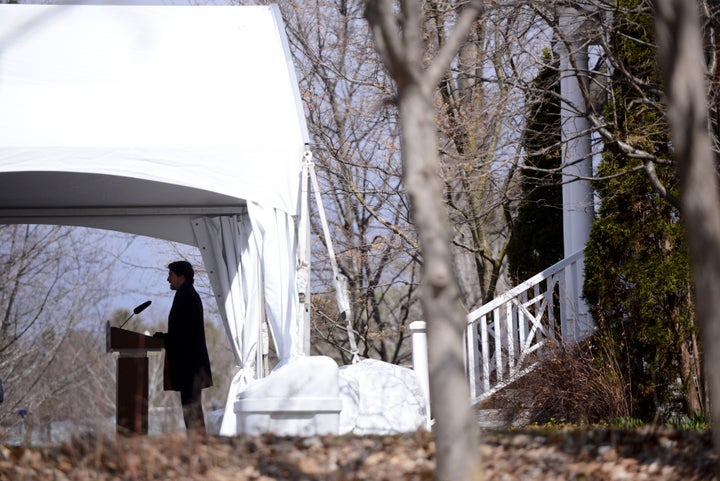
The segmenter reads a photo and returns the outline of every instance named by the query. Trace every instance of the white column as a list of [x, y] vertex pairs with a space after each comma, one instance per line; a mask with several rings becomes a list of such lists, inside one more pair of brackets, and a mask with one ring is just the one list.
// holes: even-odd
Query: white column
[[426, 428], [429, 432], [431, 428], [431, 415], [429, 385], [429, 371], [428, 366], [427, 343], [426, 325], [425, 321], [415, 321], [409, 324], [409, 329], [411, 333], [413, 368], [417, 376], [424, 395], [426, 406]]
[[311, 248], [310, 225], [310, 207], [309, 172], [312, 162], [312, 152], [308, 150], [302, 155], [304, 160], [301, 178], [300, 217], [297, 223], [298, 240], [297, 245], [298, 252], [297, 281], [297, 289], [299, 298], [298, 307], [298, 316], [300, 332], [298, 338], [300, 345], [298, 351], [310, 356], [310, 343], [311, 291], [310, 287], [311, 271]]
[[[594, 218], [594, 203], [592, 187], [589, 180], [593, 175], [592, 158], [591, 127], [586, 115], [587, 107], [581, 88], [580, 82], [585, 82], [588, 77], [588, 56], [587, 41], [582, 34], [587, 22], [587, 17], [577, 9], [565, 8], [560, 11], [559, 24], [562, 35], [558, 42], [558, 49], [560, 57], [561, 119], [562, 132], [563, 188], [563, 217], [564, 251], [566, 257], [584, 248], [589, 238], [590, 231]], [[563, 339], [567, 341], [578, 341], [584, 339], [592, 330], [592, 322], [585, 302], [580, 297], [584, 280], [584, 263], [575, 270], [566, 271], [566, 294], [574, 294], [565, 296], [566, 321], [562, 328]]]

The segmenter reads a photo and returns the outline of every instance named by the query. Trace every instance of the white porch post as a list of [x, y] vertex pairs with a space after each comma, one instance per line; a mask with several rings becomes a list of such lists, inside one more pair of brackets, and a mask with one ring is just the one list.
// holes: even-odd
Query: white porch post
[[415, 321], [409, 324], [409, 329], [411, 333], [413, 369], [415, 372], [423, 392], [426, 405], [426, 428], [429, 432], [431, 428], [431, 415], [429, 385], [429, 375], [427, 349], [426, 321]]
[[[563, 177], [563, 225], [565, 258], [585, 248], [594, 218], [593, 193], [590, 181], [593, 172], [592, 165], [591, 130], [586, 114], [587, 106], [579, 83], [586, 81], [588, 74], [588, 37], [583, 35], [589, 20], [586, 13], [573, 8], [560, 8], [559, 13], [559, 28], [561, 35], [558, 44], [560, 59], [561, 112]], [[584, 262], [577, 269], [566, 271], [564, 303], [565, 321], [561, 327], [564, 341], [580, 341], [592, 333], [593, 323], [584, 300], [580, 296], [584, 279]]]

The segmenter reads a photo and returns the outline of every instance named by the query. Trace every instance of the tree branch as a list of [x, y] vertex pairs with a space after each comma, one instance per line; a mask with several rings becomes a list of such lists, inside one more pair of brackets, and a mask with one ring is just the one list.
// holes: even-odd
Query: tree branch
[[472, 0], [462, 8], [456, 24], [450, 36], [443, 45], [428, 68], [423, 79], [424, 83], [422, 88], [433, 89], [439, 83], [462, 45], [466, 42], [469, 34], [479, 16], [483, 10], [483, 2], [480, 0]]

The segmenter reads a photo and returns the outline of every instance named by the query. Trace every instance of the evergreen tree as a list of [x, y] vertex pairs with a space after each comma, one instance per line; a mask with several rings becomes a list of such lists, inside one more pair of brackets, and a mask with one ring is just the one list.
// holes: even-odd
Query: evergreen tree
[[[693, 357], [695, 334], [690, 272], [684, 233], [678, 210], [655, 191], [643, 169], [632, 170], [642, 162], [624, 155], [612, 145], [607, 145], [597, 175], [611, 178], [595, 183], [601, 205], [586, 248], [584, 294], [599, 329], [595, 339], [614, 351], [623, 374], [632, 415], [647, 420], [658, 419], [666, 409], [692, 411], [702, 410], [697, 379], [701, 377], [698, 358]], [[659, 93], [661, 84], [654, 50], [653, 21], [647, 2], [640, 0], [620, 0], [619, 4], [628, 13], [616, 15], [611, 42], [618, 62], [636, 79], [643, 79], [643, 84], [631, 83], [626, 76], [614, 75], [612, 100], [605, 110], [606, 120], [616, 131], [616, 138], [628, 139], [635, 146], [664, 159], [671, 159], [671, 148], [668, 130], [660, 105]], [[678, 182], [674, 166], [669, 162], [665, 165], [656, 164], [657, 175], [669, 191], [676, 195]]]
[[514, 283], [519, 283], [549, 267], [563, 258], [563, 221], [561, 175], [559, 169], [561, 162], [560, 143], [561, 139], [559, 93], [559, 79], [557, 62], [553, 61], [551, 52], [546, 51], [544, 55], [545, 65], [534, 80], [528, 96], [527, 118], [522, 140], [523, 147], [526, 153], [525, 164], [521, 172], [522, 176], [521, 186], [523, 194], [513, 226], [507, 252], [510, 275]]

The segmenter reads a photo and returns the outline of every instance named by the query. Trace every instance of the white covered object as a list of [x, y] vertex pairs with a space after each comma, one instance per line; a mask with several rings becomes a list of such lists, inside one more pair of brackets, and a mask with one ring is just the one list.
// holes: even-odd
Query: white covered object
[[355, 364], [341, 367], [339, 371], [340, 381], [340, 395], [342, 399], [343, 407], [340, 418], [340, 434], [372, 435], [398, 434], [415, 431], [426, 426], [426, 406], [424, 394], [416, 373], [410, 369], [377, 360], [367, 359]]
[[256, 435], [264, 433], [272, 433], [277, 435], [292, 436], [334, 435], [339, 433], [339, 420], [342, 403], [339, 393], [338, 372], [337, 364], [331, 358], [323, 356], [305, 356], [296, 358], [275, 369], [269, 376], [252, 382], [239, 394], [234, 405], [237, 422], [237, 435]]

